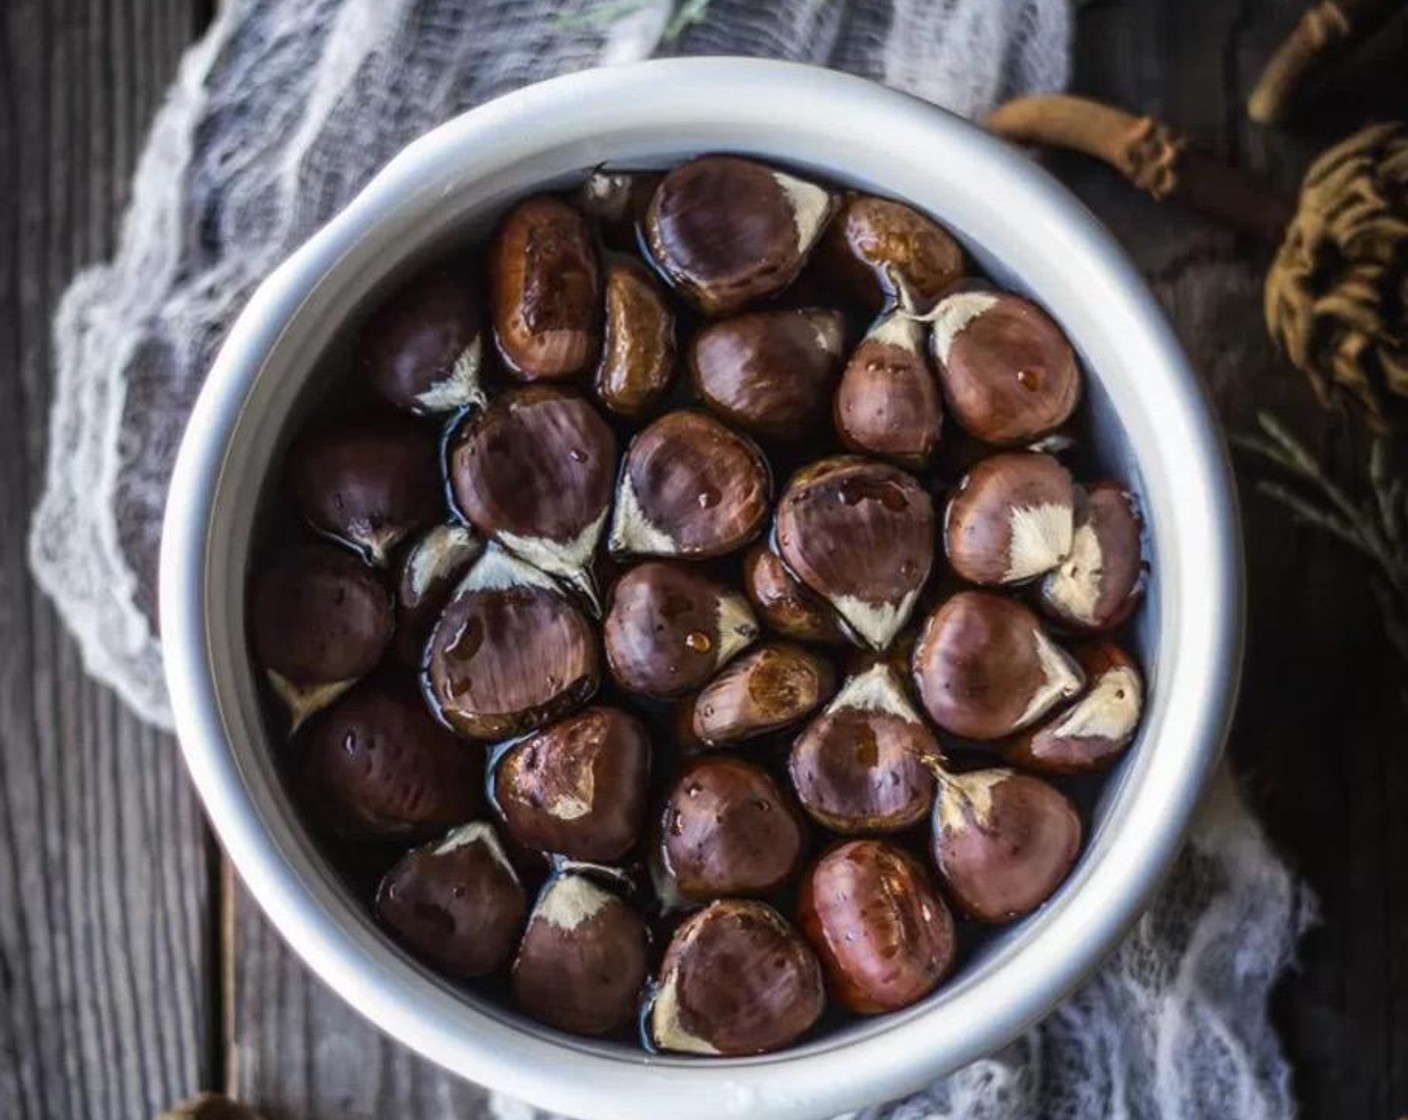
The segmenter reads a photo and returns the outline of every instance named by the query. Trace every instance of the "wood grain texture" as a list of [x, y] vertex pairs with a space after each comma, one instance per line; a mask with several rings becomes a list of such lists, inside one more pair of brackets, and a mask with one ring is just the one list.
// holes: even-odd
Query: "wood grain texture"
[[142, 727], [107, 690], [85, 678], [78, 651], [25, 573], [25, 528], [42, 481], [51, 375], [50, 318], [73, 271], [110, 254], [142, 135], [193, 29], [189, 0], [10, 0], [0, 8], [0, 481], [0, 936], [0, 1116], [12, 1120], [146, 1117], [210, 1077], [209, 862], [206, 834], [172, 739]]

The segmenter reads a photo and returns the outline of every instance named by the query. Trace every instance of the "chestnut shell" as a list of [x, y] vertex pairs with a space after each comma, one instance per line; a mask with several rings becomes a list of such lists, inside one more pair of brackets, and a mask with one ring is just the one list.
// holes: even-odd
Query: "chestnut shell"
[[816, 264], [853, 299], [872, 312], [895, 303], [915, 313], [928, 310], [962, 278], [965, 266], [963, 251], [955, 239], [929, 217], [898, 201], [864, 194], [848, 194], [826, 231], [817, 250]]
[[743, 559], [743, 585], [750, 602], [768, 629], [781, 636], [805, 642], [848, 646], [849, 641], [835, 613], [827, 603], [793, 576], [781, 559], [763, 542], [749, 548]]
[[671, 387], [676, 362], [675, 317], [664, 291], [649, 269], [632, 257], [610, 256], [606, 266], [605, 297], [605, 337], [594, 380], [595, 395], [609, 411], [628, 418], [639, 418], [653, 408]]
[[700, 743], [715, 746], [736, 743], [789, 726], [804, 718], [828, 698], [835, 684], [832, 667], [815, 653], [795, 644], [772, 642], [758, 646], [734, 659], [702, 690], [693, 705], [692, 733]]
[[1069, 471], [1051, 455], [1028, 450], [995, 454], [975, 464], [960, 483], [947, 506], [944, 519], [944, 550], [955, 573], [972, 582], [991, 586], [1015, 584], [1037, 578], [1059, 565], [1071, 551], [1077, 493]]

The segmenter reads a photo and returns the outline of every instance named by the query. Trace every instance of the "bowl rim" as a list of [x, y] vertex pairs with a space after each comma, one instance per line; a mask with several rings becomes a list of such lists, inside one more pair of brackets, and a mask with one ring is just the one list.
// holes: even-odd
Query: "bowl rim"
[[[1227, 734], [1240, 672], [1244, 603], [1240, 529], [1227, 455], [1212, 409], [1150, 290], [1100, 222], [1046, 172], [981, 129], [925, 102], [860, 78], [801, 64], [738, 57], [654, 60], [570, 74], [518, 90], [453, 119], [407, 146], [341, 211], [263, 281], [233, 326], [198, 396], [173, 470], [163, 530], [159, 580], [163, 652], [175, 724], [187, 765], [213, 826], [240, 875], [286, 941], [325, 982], [382, 1030], [453, 1072], [555, 1111], [587, 1117], [757, 1115], [801, 1120], [899, 1095], [1004, 1045], [1066, 997], [1115, 946], [1171, 866]], [[1071, 883], [1011, 945], [1001, 967], [960, 981], [938, 1006], [920, 1005], [877, 1022], [863, 1036], [752, 1059], [706, 1060], [612, 1054], [552, 1032], [529, 1030], [464, 1000], [388, 944], [348, 920], [344, 904], [306, 872], [307, 855], [271, 834], [253, 795], [224, 711], [210, 616], [213, 510], [228, 479], [228, 454], [244, 402], [292, 320], [326, 276], [343, 266], [378, 218], [432, 182], [448, 191], [492, 146], [581, 142], [603, 113], [665, 121], [691, 104], [702, 97], [721, 120], [801, 121], [825, 108], [826, 116], [807, 126], [854, 138], [873, 128], [935, 153], [961, 153], [964, 167], [1022, 210], [1021, 226], [1051, 239], [1090, 301], [1101, 301], [1101, 321], [1141, 373], [1120, 388], [1159, 420], [1144, 433], [1163, 454], [1160, 480], [1179, 500], [1158, 510], [1179, 528], [1169, 546], [1175, 585], [1177, 611], [1160, 621], [1179, 641], [1179, 659], [1161, 670], [1160, 684], [1182, 701], [1159, 731], [1171, 741], [1146, 751], [1122, 782], [1116, 811], [1133, 838], [1124, 850], [1084, 854]]]

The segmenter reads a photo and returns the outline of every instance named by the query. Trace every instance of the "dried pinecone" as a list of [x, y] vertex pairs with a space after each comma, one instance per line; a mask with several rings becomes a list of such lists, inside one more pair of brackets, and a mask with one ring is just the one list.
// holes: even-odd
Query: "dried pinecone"
[[1270, 271], [1265, 287], [1265, 313], [1269, 332], [1293, 363], [1305, 373], [1325, 406], [1344, 399], [1360, 407], [1373, 430], [1383, 431], [1408, 425], [1408, 124], [1391, 123], [1369, 126], [1318, 157], [1302, 185], [1299, 208]]

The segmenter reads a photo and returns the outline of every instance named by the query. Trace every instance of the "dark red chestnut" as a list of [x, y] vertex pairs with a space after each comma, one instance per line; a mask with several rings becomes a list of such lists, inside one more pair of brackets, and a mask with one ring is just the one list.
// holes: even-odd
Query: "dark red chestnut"
[[768, 894], [796, 872], [806, 839], [800, 817], [764, 769], [730, 755], [708, 755], [688, 762], [673, 786], [662, 817], [662, 848], [665, 866], [680, 896], [695, 902], [721, 897]]
[[497, 970], [508, 962], [523, 926], [527, 907], [526, 895], [490, 824], [475, 821], [453, 829], [444, 838], [408, 852], [383, 878], [376, 899], [378, 916], [417, 955], [453, 977], [474, 978]]
[[518, 1003], [533, 1019], [562, 1030], [586, 1036], [603, 1035], [634, 1021], [648, 974], [646, 928], [640, 916], [621, 899], [580, 874], [563, 874], [547, 882], [532, 912], [512, 969], [512, 987]]
[[847, 295], [872, 311], [896, 305], [910, 312], [926, 312], [962, 278], [964, 270], [963, 250], [949, 234], [928, 217], [897, 201], [854, 193], [846, 198], [825, 232], [817, 251], [817, 263], [827, 270], [827, 277], [840, 283]]
[[1058, 326], [1036, 305], [1014, 294], [969, 290], [946, 297], [934, 310], [934, 350], [941, 383], [951, 416], [967, 431], [986, 442], [1001, 444], [1030, 443], [1060, 426], [1073, 412], [1080, 396], [1080, 374], [1072, 348]]
[[831, 994], [848, 1009], [861, 1014], [891, 1012], [911, 1005], [932, 992], [951, 970], [957, 953], [953, 918], [918, 861], [894, 846], [878, 840], [854, 840], [831, 848], [804, 879], [798, 906], [800, 925], [821, 961]]
[[1055, 569], [1071, 552], [1074, 527], [1075, 488], [1070, 473], [1051, 455], [1021, 451], [996, 454], [979, 462], [965, 475], [947, 506], [944, 522], [945, 551], [954, 572], [975, 583], [996, 586], [1022, 583]]
[[513, 746], [499, 763], [494, 776], [494, 799], [510, 835], [523, 846], [577, 860], [609, 864], [627, 854], [634, 846], [643, 821], [651, 759], [650, 743], [644, 726], [638, 718], [612, 707], [591, 707], [540, 730]]
[[927, 465], [939, 441], [942, 419], [941, 399], [937, 383], [925, 357], [923, 325], [900, 311], [878, 320], [848, 361], [833, 403], [836, 431], [848, 449], [890, 459], [905, 466], [919, 468]]
[[639, 244], [639, 234], [650, 200], [663, 177], [661, 173], [638, 171], [609, 171], [599, 168], [588, 175], [573, 196], [574, 205], [597, 225], [604, 242], [612, 248], [622, 252], [635, 252]]
[[685, 410], [666, 414], [635, 435], [621, 469], [609, 539], [610, 550], [617, 555], [679, 556], [694, 560], [721, 556], [747, 544], [761, 532], [767, 518], [772, 484], [767, 464], [756, 444], [701, 411]]
[[427, 678], [433, 698], [446, 722], [465, 735], [477, 739], [499, 739], [531, 731], [561, 717], [585, 703], [595, 691], [599, 678], [598, 639], [587, 619], [550, 577], [496, 545], [492, 545], [464, 579], [432, 634], [427, 650]]
[[601, 273], [590, 227], [580, 212], [559, 198], [540, 194], [517, 204], [502, 221], [490, 253], [494, 328], [498, 348], [510, 370], [523, 380], [558, 379], [579, 374], [596, 358], [601, 341], [602, 291]]
[[775, 548], [790, 570], [831, 605], [852, 629], [875, 650], [884, 650], [903, 627], [930, 572], [934, 555], [934, 513], [931, 498], [912, 476], [888, 464], [851, 456], [826, 459], [795, 474], [778, 503], [775, 519]]
[[424, 659], [426, 640], [455, 586], [484, 550], [484, 540], [471, 529], [458, 524], [444, 524], [433, 528], [420, 536], [402, 552], [397, 564], [396, 595], [396, 632], [394, 648], [401, 662], [418, 669]]
[[671, 941], [662, 964], [658, 990], [650, 1014], [650, 1033], [661, 1050], [710, 1055], [741, 1055], [765, 1053], [785, 1047], [809, 1030], [820, 1017], [825, 1001], [822, 974], [816, 958], [801, 936], [772, 908], [761, 902], [731, 899], [713, 903], [681, 924]]
[[793, 576], [779, 557], [763, 542], [749, 548], [743, 560], [744, 589], [756, 612], [768, 628], [780, 635], [802, 641], [835, 645], [848, 645], [848, 640], [835, 613], [830, 606]]
[[834, 676], [831, 666], [814, 652], [790, 643], [772, 642], [759, 646], [735, 659], [701, 691], [692, 706], [692, 733], [700, 744], [717, 747], [734, 744], [794, 724], [823, 704], [834, 688]]
[[1006, 922], [1027, 914], [1047, 900], [1067, 877], [1078, 855], [1082, 840], [1081, 820], [1069, 798], [1045, 781], [1009, 770], [991, 769], [941, 777], [933, 818], [933, 856], [953, 900], [967, 916], [982, 922]]
[[1086, 489], [1084, 502], [1078, 503], [1072, 550], [1062, 564], [1046, 576], [1041, 585], [1040, 601], [1045, 613], [1062, 624], [1085, 631], [1103, 631], [1115, 627], [1126, 619], [1142, 594], [1145, 571], [1141, 555], [1142, 521], [1134, 495], [1116, 482], [1100, 482]]
[[672, 383], [676, 360], [674, 315], [663, 287], [645, 266], [632, 257], [612, 256], [606, 264], [605, 299], [605, 338], [594, 381], [596, 396], [609, 411], [627, 417], [637, 419], [652, 409], [664, 396]]

